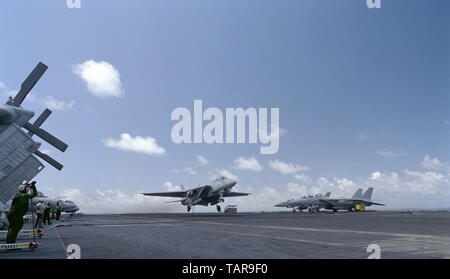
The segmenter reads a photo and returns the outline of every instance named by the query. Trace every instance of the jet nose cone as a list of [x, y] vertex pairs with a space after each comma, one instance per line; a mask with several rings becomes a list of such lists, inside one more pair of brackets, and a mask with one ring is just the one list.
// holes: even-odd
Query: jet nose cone
[[275, 204], [274, 207], [283, 207], [284, 205], [284, 203], [278, 203], [280, 204]]
[[237, 180], [233, 179], [228, 179], [228, 184], [232, 185], [230, 186], [235, 186], [237, 184]]

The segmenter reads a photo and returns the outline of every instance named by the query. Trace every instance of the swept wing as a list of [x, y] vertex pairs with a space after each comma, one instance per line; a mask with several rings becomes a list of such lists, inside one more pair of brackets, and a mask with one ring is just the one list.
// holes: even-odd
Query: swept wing
[[232, 197], [245, 196], [249, 195], [249, 193], [235, 192], [227, 192], [229, 193], [225, 193], [221, 196], [224, 197]]

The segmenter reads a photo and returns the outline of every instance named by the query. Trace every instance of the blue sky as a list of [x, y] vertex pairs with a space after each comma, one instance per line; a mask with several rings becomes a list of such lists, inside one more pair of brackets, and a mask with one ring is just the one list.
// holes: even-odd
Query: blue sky
[[[230, 200], [249, 210], [271, 210], [277, 201], [308, 193], [331, 190], [334, 195], [349, 196], [359, 187], [375, 186], [374, 198], [388, 203], [391, 208], [414, 207], [447, 207], [450, 198], [449, 107], [449, 53], [450, 3], [445, 0], [382, 1], [382, 9], [368, 9], [363, 0], [240, 1], [121, 1], [81, 0], [81, 9], [68, 9], [64, 0], [30, 1], [19, 0], [0, 3], [0, 94], [6, 99], [10, 92], [14, 92], [39, 60], [50, 67], [33, 90], [33, 96], [23, 106], [39, 112], [50, 104], [54, 113], [43, 126], [71, 145], [64, 154], [44, 144], [54, 157], [65, 165], [61, 173], [49, 166], [36, 178], [47, 195], [65, 195], [73, 199], [89, 212], [107, 212], [112, 204], [98, 202], [106, 197], [118, 204], [117, 211], [185, 211], [180, 205], [161, 205], [161, 199], [138, 198], [139, 191], [165, 191], [169, 184], [192, 186], [205, 183], [225, 169], [239, 178], [238, 190], [253, 192], [252, 197]], [[280, 108], [280, 150], [274, 155], [259, 155], [259, 144], [173, 144], [170, 133], [175, 122], [170, 120], [172, 109], [186, 107], [193, 111], [193, 99], [202, 99], [204, 108], [253, 107]], [[97, 96], [74, 69], [89, 60], [109, 63], [118, 73], [120, 96]], [[120, 150], [106, 146], [105, 139], [119, 140], [121, 133], [153, 139], [166, 153], [157, 155]], [[277, 160], [288, 164], [306, 166], [310, 169], [283, 173], [268, 164]], [[240, 156], [249, 162], [254, 157], [263, 170], [240, 169], [235, 162]], [[207, 159], [207, 164], [198, 163], [197, 154]]]

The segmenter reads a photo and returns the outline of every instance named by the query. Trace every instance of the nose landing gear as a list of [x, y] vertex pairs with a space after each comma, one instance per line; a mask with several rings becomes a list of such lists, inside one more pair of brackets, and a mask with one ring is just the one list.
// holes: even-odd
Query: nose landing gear
[[221, 208], [220, 205], [216, 205], [216, 208], [218, 212], [221, 212]]

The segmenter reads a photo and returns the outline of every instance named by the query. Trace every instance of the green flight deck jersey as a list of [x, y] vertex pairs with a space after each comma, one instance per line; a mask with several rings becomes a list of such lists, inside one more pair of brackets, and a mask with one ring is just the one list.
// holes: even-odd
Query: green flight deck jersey
[[31, 199], [37, 196], [37, 191], [35, 186], [30, 186], [31, 190], [32, 188], [32, 192], [30, 195], [29, 193], [17, 192], [17, 193], [12, 200], [12, 202], [8, 215], [13, 215], [18, 214], [16, 215], [24, 216], [28, 210], [29, 199]]

